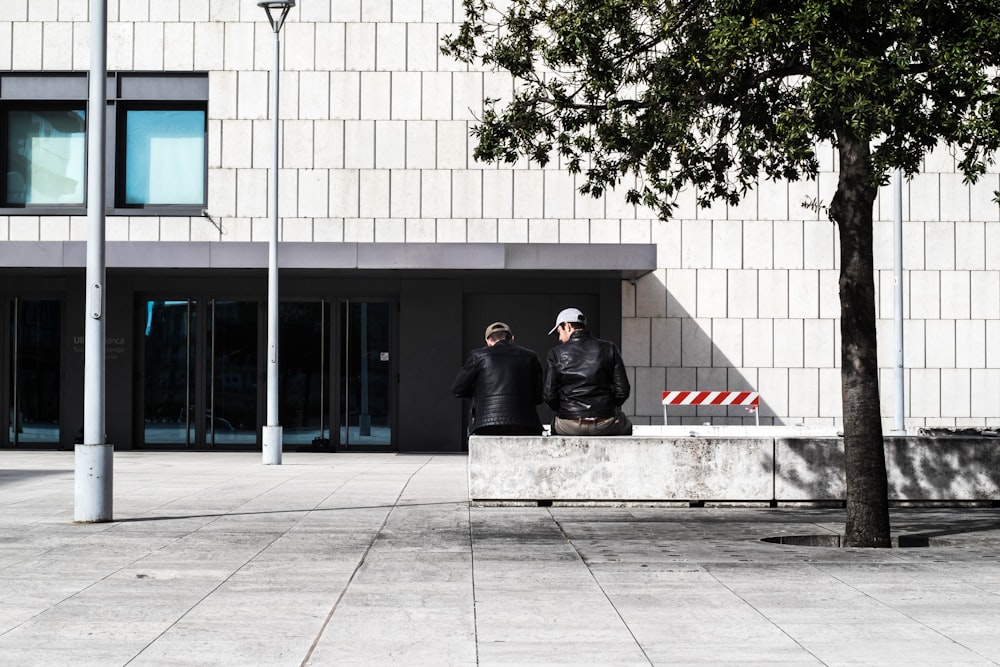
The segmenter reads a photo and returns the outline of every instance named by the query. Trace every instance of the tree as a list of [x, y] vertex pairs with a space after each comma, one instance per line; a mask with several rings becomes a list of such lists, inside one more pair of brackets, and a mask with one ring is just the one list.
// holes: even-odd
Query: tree
[[512, 162], [523, 156], [542, 165], [557, 156], [570, 172], [584, 175], [581, 192], [599, 196], [634, 174], [636, 184], [627, 190], [628, 201], [653, 207], [667, 220], [681, 188], [694, 188], [701, 207], [719, 199], [734, 204], [762, 178], [793, 180], [817, 177], [817, 145], [833, 144], [839, 156], [839, 183], [826, 211], [839, 230], [843, 417], [847, 487], [846, 544], [854, 546], [890, 547], [886, 470], [878, 393], [873, 262], [873, 203], [893, 168], [916, 174], [924, 154], [942, 144], [960, 153], [959, 167], [968, 182], [985, 173], [1000, 142], [1000, 100], [996, 67], [1000, 64], [1000, 0], [589, 0], [502, 0], [464, 0], [465, 19], [455, 35], [445, 38], [442, 52], [471, 64], [509, 71], [517, 82], [512, 100], [491, 100], [475, 129], [477, 160]]

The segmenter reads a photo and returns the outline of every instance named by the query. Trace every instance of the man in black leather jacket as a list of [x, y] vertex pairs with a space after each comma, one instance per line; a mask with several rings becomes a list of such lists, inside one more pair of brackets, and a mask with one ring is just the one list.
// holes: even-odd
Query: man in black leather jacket
[[543, 391], [543, 400], [556, 414], [552, 428], [553, 435], [631, 435], [632, 424], [619, 408], [630, 396], [630, 385], [619, 350], [613, 343], [594, 337], [586, 327], [586, 316], [576, 308], [567, 308], [560, 312], [550, 333], [558, 331], [560, 343], [547, 353], [547, 370]]
[[542, 368], [536, 352], [513, 344], [514, 338], [509, 326], [501, 321], [489, 325], [486, 330], [486, 346], [471, 351], [465, 364], [452, 385], [452, 394], [457, 397], [474, 399], [473, 412], [469, 427], [469, 434], [486, 435], [541, 435], [542, 426], [535, 406], [542, 402]]

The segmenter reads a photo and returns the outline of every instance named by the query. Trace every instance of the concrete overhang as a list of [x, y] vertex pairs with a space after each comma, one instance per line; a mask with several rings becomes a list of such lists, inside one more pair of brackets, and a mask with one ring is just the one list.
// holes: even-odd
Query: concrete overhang
[[[588, 271], [619, 275], [624, 279], [634, 279], [656, 269], [656, 246], [652, 244], [400, 243], [283, 242], [279, 244], [279, 268], [315, 270], [332, 269], [385, 270]], [[268, 244], [264, 242], [126, 242], [112, 241], [105, 244], [105, 264], [107, 268], [161, 269], [267, 269]], [[0, 243], [0, 268], [86, 268], [86, 241], [45, 242], [8, 241]]]

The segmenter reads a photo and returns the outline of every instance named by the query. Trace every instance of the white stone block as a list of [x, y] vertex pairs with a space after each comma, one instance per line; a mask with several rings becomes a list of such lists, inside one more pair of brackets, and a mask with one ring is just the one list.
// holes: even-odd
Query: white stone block
[[926, 268], [925, 259], [925, 223], [921, 222], [906, 222], [903, 226], [902, 238], [903, 264], [906, 270], [922, 270]]
[[[904, 219], [914, 220], [937, 221], [942, 219], [942, 194], [940, 186], [940, 175], [936, 173], [929, 173], [925, 174], [915, 174], [906, 185], [906, 193], [909, 197], [909, 217]], [[892, 218], [887, 216], [887, 220]]]
[[313, 130], [314, 152], [313, 159], [315, 168], [343, 169], [344, 147], [344, 121], [333, 121], [327, 120], [311, 123]]
[[925, 325], [926, 337], [926, 363], [929, 368], [955, 368], [956, 363], [956, 339], [955, 322], [951, 320], [928, 320]]
[[835, 256], [839, 241], [838, 232], [836, 226], [826, 218], [821, 220], [802, 221], [804, 256], [803, 267], [807, 269], [832, 269], [837, 267]]
[[774, 322], [770, 319], [742, 319], [743, 329], [743, 338], [744, 344], [742, 365], [747, 367], [768, 368], [774, 366]]
[[468, 221], [466, 242], [471, 243], [496, 243], [498, 238], [498, 221], [495, 219], [474, 219]]
[[781, 318], [788, 317], [788, 271], [772, 271], [758, 271], [758, 312], [760, 318]]
[[686, 268], [693, 269], [712, 268], [712, 222], [704, 220], [683, 220], [682, 225], [682, 265]]
[[[73, 43], [73, 26], [69, 23], [51, 22], [44, 24], [42, 35], [42, 62], [44, 70], [72, 70], [73, 57], [72, 53]], [[4, 31], [0, 30], [0, 35]]]
[[788, 205], [788, 186], [786, 181], [781, 180], [775, 181], [762, 178], [757, 185], [757, 214], [753, 216], [746, 216], [747, 219], [758, 219], [766, 221], [785, 220], [789, 218]]
[[805, 319], [803, 323], [803, 363], [805, 367], [814, 367], [822, 369], [836, 367], [840, 351], [837, 345], [837, 331], [838, 321], [833, 319]]
[[692, 317], [696, 311], [697, 299], [697, 271], [684, 269], [666, 269], [665, 282], [667, 290], [667, 317]]
[[391, 74], [387, 72], [368, 72], [362, 71], [360, 89], [360, 118], [365, 119], [388, 120], [391, 116]]
[[454, 13], [455, 5], [453, 0], [423, 0], [423, 20], [427, 22], [449, 22], [462, 20], [462, 16]]
[[543, 188], [544, 196], [543, 207], [545, 218], [569, 218], [574, 217], [575, 213], [574, 207], [575, 193], [572, 177], [561, 171], [545, 170], [543, 180]]
[[970, 371], [966, 369], [946, 369], [941, 371], [941, 415], [948, 417], [971, 417], [970, 407], [971, 398]]
[[433, 23], [414, 23], [406, 24], [406, 68], [413, 72], [433, 72], [437, 70], [437, 66], [439, 50], [438, 27]]
[[927, 222], [925, 226], [926, 252], [926, 269], [950, 270], [955, 268], [955, 226], [953, 222]]
[[985, 174], [975, 183], [970, 186], [970, 215], [972, 220], [995, 222], [1000, 220], [1000, 205], [995, 200], [995, 193], [1000, 190], [1000, 174], [994, 173]]
[[452, 75], [452, 110], [450, 120], [474, 120], [483, 116], [483, 77], [481, 72], [457, 72]]
[[673, 269], [681, 268], [681, 254], [680, 250], [681, 240], [681, 225], [673, 221], [654, 220], [651, 224], [651, 242], [657, 244], [657, 263], [660, 267]]
[[956, 351], [955, 364], [958, 369], [969, 369], [984, 368], [986, 364], [986, 322], [979, 320], [966, 320], [955, 321]]
[[376, 54], [375, 50], [376, 38], [376, 25], [372, 23], [348, 23], [346, 27], [345, 40], [345, 68], [352, 71], [371, 72], [375, 69]]
[[727, 274], [726, 270], [703, 269], [698, 271], [697, 292], [697, 305], [696, 316], [700, 318], [721, 318], [727, 316]]
[[268, 172], [264, 169], [241, 169], [237, 172], [237, 187], [236, 198], [237, 204], [236, 215], [242, 217], [259, 217], [266, 216], [268, 212], [267, 192]]
[[432, 243], [436, 241], [437, 233], [435, 220], [424, 218], [412, 218], [406, 220], [405, 224], [406, 234], [406, 242], [411, 243]]
[[803, 224], [799, 221], [794, 220], [790, 221], [774, 221], [773, 226], [773, 238], [774, 242], [773, 259], [775, 268], [796, 269], [802, 269], [804, 264]]
[[[909, 368], [924, 368], [926, 361], [926, 322], [922, 320], [915, 320], [905, 319], [904, 324], [904, 367]], [[895, 364], [895, 354], [893, 350], [893, 360]]]
[[407, 53], [406, 45], [407, 27], [405, 23], [378, 23], [376, 29], [376, 69], [383, 71], [404, 71], [407, 67], [406, 59]]
[[941, 314], [941, 273], [937, 271], [909, 271], [910, 287], [909, 313], [911, 318], [922, 319], [938, 319]]
[[621, 352], [624, 363], [628, 366], [650, 366], [650, 349], [651, 339], [650, 318], [622, 318], [622, 337]]
[[313, 121], [304, 121], [286, 120], [281, 123], [282, 131], [282, 155], [281, 166], [285, 168], [303, 168], [308, 169], [313, 167], [313, 153], [315, 149], [315, 142], [313, 134], [314, 125]]
[[236, 212], [237, 192], [237, 170], [229, 169], [209, 169], [208, 176], [207, 209], [213, 216], [222, 218], [234, 216]]
[[239, 120], [225, 120], [221, 122], [222, 136], [222, 152], [221, 159], [223, 168], [243, 168], [252, 166], [253, 130], [253, 121]]
[[371, 121], [345, 121], [345, 140], [344, 163], [345, 168], [357, 168], [362, 169], [375, 167], [375, 123]]
[[825, 270], [819, 272], [819, 317], [826, 318], [835, 318], [840, 316], [841, 312], [841, 306], [839, 296], [839, 270]]
[[388, 219], [376, 219], [374, 223], [375, 243], [406, 243], [406, 221], [401, 218], [390, 218]]
[[[300, 169], [298, 173], [298, 216], [312, 218], [329, 216], [328, 198], [329, 194], [328, 181], [328, 169]], [[312, 240], [310, 231], [310, 236], [308, 240]]]
[[406, 167], [410, 169], [431, 169], [437, 167], [437, 153], [436, 122], [430, 121], [411, 120], [406, 122]]
[[690, 367], [708, 367], [712, 364], [711, 320], [691, 319], [685, 319], [682, 324], [682, 365]]
[[304, 119], [324, 120], [330, 117], [330, 95], [329, 72], [312, 72], [304, 71], [299, 74], [300, 90], [298, 105], [299, 110], [298, 117]]
[[970, 188], [964, 181], [964, 177], [956, 173], [941, 173], [939, 177], [940, 187], [941, 213], [938, 219], [944, 221], [970, 221]]
[[[815, 181], [802, 180], [787, 183], [788, 193], [788, 219], [793, 220], [818, 220], [826, 216], [813, 208], [816, 202], [828, 206], [836, 188], [836, 181], [829, 187], [827, 182], [822, 178]], [[822, 189], [820, 184], [820, 180], [824, 181]]]
[[339, 243], [344, 241], [344, 223], [343, 219], [337, 218], [319, 218], [314, 220], [314, 242], [335, 242]]
[[759, 221], [746, 221], [743, 225], [743, 239], [742, 243], [743, 253], [742, 267], [746, 269], [768, 269], [773, 268], [773, 223], [767, 219]]
[[389, 217], [390, 183], [390, 172], [386, 170], [360, 170], [359, 175], [359, 198], [360, 204], [359, 209], [361, 217], [382, 218]]
[[420, 172], [415, 170], [396, 169], [391, 171], [390, 178], [390, 217], [399, 218], [419, 217], [421, 213], [421, 180]]
[[364, 0], [361, 4], [361, 20], [368, 22], [388, 22], [393, 20], [392, 12], [393, 0]]
[[994, 223], [990, 223], [986, 225], [985, 234], [985, 268], [988, 270], [1000, 270], [1000, 224]]
[[545, 218], [533, 218], [528, 220], [528, 243], [558, 243], [559, 239], [559, 235], [558, 220], [553, 220]]
[[987, 424], [994, 425], [1000, 413], [1000, 371], [993, 369], [972, 369], [970, 376], [971, 387], [970, 396], [970, 416], [984, 418], [988, 420]]
[[360, 74], [356, 72], [335, 72], [329, 72], [330, 80], [330, 118], [352, 120], [360, 118]]
[[819, 406], [819, 374], [818, 369], [790, 368], [788, 372], [789, 384], [789, 415], [798, 418], [820, 417]]
[[774, 365], [779, 367], [798, 368], [803, 367], [804, 352], [803, 329], [803, 319], [775, 319], [773, 323], [773, 331]]
[[452, 120], [452, 80], [453, 74], [449, 72], [423, 72], [421, 76], [422, 82], [421, 117], [425, 120]]
[[445, 218], [436, 220], [436, 243], [464, 243], [468, 242], [468, 221], [464, 218]]
[[185, 71], [194, 69], [194, 26], [190, 23], [178, 23], [169, 21], [164, 24], [164, 35], [163, 66], [165, 70]]
[[[157, 219], [158, 223], [158, 239], [163, 242], [186, 242], [191, 240], [192, 236], [191, 232], [192, 220], [188, 218], [166, 217]], [[223, 232], [216, 231], [218, 238], [232, 241], [234, 233], [239, 233], [239, 226], [233, 224], [234, 218], [223, 221]], [[211, 222], [202, 217], [197, 224], [213, 226]], [[247, 236], [245, 240], [249, 240], [249, 230]]]
[[621, 243], [621, 228], [624, 221], [620, 219], [597, 219], [590, 221], [590, 233], [591, 243], [598, 244], [617, 244]]
[[489, 169], [483, 172], [483, 217], [488, 218], [513, 218], [515, 192], [514, 187], [514, 171]]
[[451, 208], [451, 172], [447, 170], [426, 170], [421, 172], [421, 217], [428, 218], [454, 217]]
[[278, 215], [279, 219], [299, 217], [299, 201], [297, 197], [293, 195], [289, 196], [289, 193], [297, 193], [299, 189], [298, 178], [298, 171], [290, 169], [280, 169], [278, 175], [278, 189], [279, 193], [278, 206]]
[[375, 122], [375, 167], [379, 169], [400, 169], [406, 167], [406, 125], [404, 121], [397, 121], [384, 120]]
[[584, 219], [559, 219], [559, 243], [572, 243], [585, 244], [590, 242], [590, 236], [589, 232], [590, 226], [589, 221]]
[[[0, 43], [12, 44], [13, 39], [13, 24], [9, 21], [0, 20]], [[8, 70], [12, 69], [12, 62], [13, 54], [11, 49], [0, 49], [0, 70]], [[74, 29], [72, 48], [74, 52], [84, 51], [82, 49], [77, 49], [76, 32]], [[88, 63], [84, 63], [79, 69], [84, 69], [88, 67]]]
[[342, 169], [340, 170], [330, 170], [329, 175], [330, 205], [331, 216], [335, 218], [359, 218], [360, 204], [360, 170]]
[[970, 316], [975, 319], [1000, 319], [1000, 273], [993, 271], [972, 271], [970, 275], [971, 293]]
[[681, 351], [681, 340], [682, 320], [678, 318], [651, 318], [650, 323], [650, 362], [651, 366], [675, 367], [680, 366], [682, 358]]
[[[14, 22], [11, 28], [12, 37], [8, 47], [12, 53], [11, 61], [15, 70], [25, 70], [29, 71], [42, 69], [43, 63], [42, 48], [43, 22]], [[108, 40], [109, 58], [112, 44], [110, 34]]]
[[43, 242], [58, 242], [70, 240], [70, 222], [68, 216], [45, 216], [40, 218], [39, 231], [39, 240]]
[[439, 121], [437, 125], [437, 141], [436, 145], [437, 161], [437, 167], [441, 169], [466, 169], [469, 165], [468, 157], [469, 153], [469, 127], [465, 121]]
[[[712, 320], [713, 366], [719, 367], [742, 366], [744, 342], [743, 337], [743, 322], [738, 319], [721, 318]], [[727, 381], [724, 387], [728, 388], [730, 386]]]
[[639, 277], [634, 281], [635, 287], [635, 315], [639, 317], [661, 318], [666, 316], [666, 300], [665, 271], [657, 270]]
[[743, 229], [743, 220], [731, 221], [717, 220], [712, 225], [712, 240], [711, 244], [712, 256], [712, 267], [716, 269], [740, 269], [743, 264], [743, 251], [742, 247]]
[[947, 319], [967, 319], [970, 315], [971, 303], [970, 284], [970, 271], [943, 271], [941, 275], [941, 317]]
[[514, 172], [514, 185], [513, 216], [521, 218], [542, 218], [544, 214], [542, 202], [544, 189], [543, 184], [544, 172], [540, 170], [518, 170]]
[[497, 220], [497, 242], [502, 243], [524, 243], [528, 242], [528, 220], [523, 218], [514, 218], [504, 219], [502, 218]]
[[483, 185], [483, 172], [475, 169], [460, 169], [452, 172], [452, 215], [462, 218], [477, 218], [482, 217]]
[[968, 270], [981, 270], [985, 268], [985, 252], [986, 242], [985, 231], [986, 225], [982, 222], [956, 222], [955, 226], [956, 268]]
[[196, 22], [194, 26], [194, 64], [196, 70], [224, 70], [224, 47], [225, 23]]
[[819, 271], [788, 271], [788, 316], [794, 318], [818, 318], [820, 303]]
[[390, 76], [391, 98], [390, 117], [397, 120], [418, 120], [421, 116], [421, 76], [419, 72], [392, 72]]
[[651, 228], [653, 221], [646, 219], [640, 219], [636, 220], [623, 220], [620, 222], [621, 226], [621, 243], [630, 243], [647, 244], [651, 242]]
[[757, 318], [758, 311], [757, 298], [758, 294], [757, 277], [757, 272], [749, 270], [729, 270], [727, 274], [727, 316], [733, 318]]
[[347, 218], [344, 222], [344, 241], [350, 243], [370, 243], [374, 242], [374, 219], [369, 218], [363, 219]]

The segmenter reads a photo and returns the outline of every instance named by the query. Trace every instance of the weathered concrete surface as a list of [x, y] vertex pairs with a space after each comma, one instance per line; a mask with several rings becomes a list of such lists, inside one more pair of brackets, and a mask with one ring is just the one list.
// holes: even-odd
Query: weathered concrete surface
[[504, 437], [474, 436], [470, 439], [469, 479], [470, 497], [475, 500], [613, 500], [617, 501], [686, 500], [770, 501], [773, 493], [773, 444], [771, 438], [677, 438], [619, 437], [609, 438], [565, 437]]
[[[470, 437], [469, 479], [470, 499], [481, 501], [673, 501], [820, 502], [844, 500], [846, 493], [842, 437], [801, 434], [790, 437], [774, 437], [772, 432], [749, 428], [746, 437], [685, 436], [675, 429], [671, 435], [642, 435], [624, 438], [518, 437]], [[893, 436], [884, 438], [890, 499], [898, 501], [967, 501], [1000, 500], [1000, 438], [974, 437]]]

